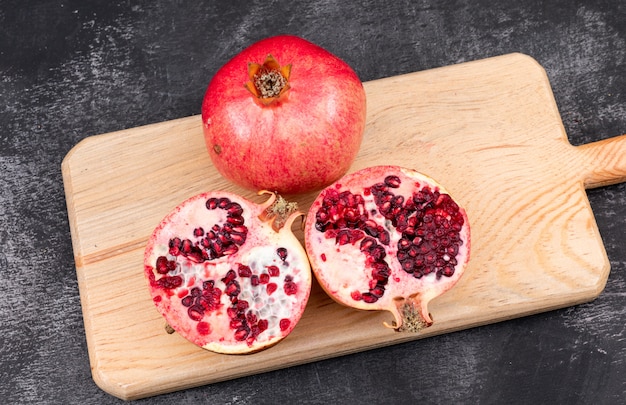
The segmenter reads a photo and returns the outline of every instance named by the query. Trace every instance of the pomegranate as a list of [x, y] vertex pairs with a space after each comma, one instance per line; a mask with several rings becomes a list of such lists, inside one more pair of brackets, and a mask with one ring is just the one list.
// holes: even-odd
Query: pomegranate
[[150, 292], [155, 305], [172, 329], [195, 344], [211, 351], [234, 354], [258, 351], [277, 343], [292, 331], [304, 311], [310, 292], [312, 275], [305, 250], [291, 231], [293, 220], [302, 215], [295, 207], [274, 194], [263, 204], [257, 204], [235, 194], [224, 192], [209, 192], [192, 197], [179, 205], [161, 221], [150, 238], [145, 251], [144, 266]]
[[347, 172], [359, 149], [365, 127], [366, 97], [361, 81], [349, 65], [323, 48], [296, 36], [280, 35], [256, 42], [231, 59], [214, 76], [207, 87], [202, 106], [203, 129], [207, 149], [214, 165], [225, 178], [243, 187], [254, 190], [265, 189], [284, 194], [293, 194], [319, 190], [336, 180]]
[[394, 322], [386, 325], [400, 331], [416, 332], [434, 323], [427, 309], [429, 301], [451, 288], [463, 274], [470, 252], [470, 228], [466, 213], [443, 188], [432, 179], [413, 170], [394, 166], [375, 166], [349, 174], [323, 190], [313, 203], [308, 213], [305, 228], [306, 247], [314, 274], [325, 291], [338, 302], [351, 307], [368, 310], [389, 310], [394, 316]]

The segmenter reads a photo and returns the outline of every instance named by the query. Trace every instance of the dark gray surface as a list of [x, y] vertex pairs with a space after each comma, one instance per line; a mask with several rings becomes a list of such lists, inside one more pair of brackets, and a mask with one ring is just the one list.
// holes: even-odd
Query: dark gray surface
[[[0, 1], [0, 270], [0, 397], [6, 403], [66, 403], [99, 404], [122, 402], [98, 389], [91, 377], [71, 244], [60, 166], [63, 157], [77, 142], [88, 136], [198, 114], [206, 84], [222, 63], [253, 41], [283, 32], [299, 35], [330, 50], [350, 63], [364, 81], [513, 52], [523, 52], [536, 58], [547, 70], [566, 130], [573, 145], [626, 133], [626, 4], [623, 0], [495, 1], [450, 0], [333, 2], [247, 1], [232, 0], [227, 2], [141, 1], [47, 1]], [[604, 292], [594, 302], [543, 314], [147, 399], [138, 403], [220, 403], [237, 404], [260, 403], [552, 403], [567, 404], [622, 403], [626, 396], [626, 185], [622, 184], [593, 190], [588, 193], [613, 268]]]

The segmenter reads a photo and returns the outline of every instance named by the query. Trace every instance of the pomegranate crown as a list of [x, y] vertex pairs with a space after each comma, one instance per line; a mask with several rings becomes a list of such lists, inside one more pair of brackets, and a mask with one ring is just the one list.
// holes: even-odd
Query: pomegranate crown
[[245, 88], [263, 105], [269, 105], [275, 102], [283, 96], [290, 89], [289, 80], [291, 69], [291, 64], [281, 66], [279, 62], [269, 53], [264, 62], [260, 64], [252, 62], [248, 64], [248, 75], [249, 81], [244, 84]]

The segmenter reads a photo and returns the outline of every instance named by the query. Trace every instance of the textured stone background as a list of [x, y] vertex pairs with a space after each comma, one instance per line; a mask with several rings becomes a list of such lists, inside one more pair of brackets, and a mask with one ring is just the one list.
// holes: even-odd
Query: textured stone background
[[[574, 145], [626, 133], [626, 3], [622, 0], [491, 1], [483, 0], [360, 1], [231, 1], [225, 2], [145, 1], [31, 1], [1, 0], [0, 5], [0, 321], [0, 396], [5, 403], [66, 403], [99, 404], [122, 402], [101, 391], [91, 379], [60, 169], [61, 160], [76, 143], [87, 136], [197, 114], [207, 82], [222, 63], [253, 41], [279, 33], [298, 34], [332, 51], [350, 63], [364, 81], [513, 52], [523, 52], [536, 58], [547, 70], [566, 129]], [[588, 194], [613, 268], [605, 290], [595, 302], [548, 313], [147, 399], [139, 403], [387, 403], [621, 403], [626, 396], [626, 184], [590, 190]]]

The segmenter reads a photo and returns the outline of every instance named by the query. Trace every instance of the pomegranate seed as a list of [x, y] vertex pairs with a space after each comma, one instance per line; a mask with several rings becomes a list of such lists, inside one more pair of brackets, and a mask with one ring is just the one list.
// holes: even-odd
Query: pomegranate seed
[[371, 256], [374, 260], [379, 261], [383, 260], [386, 255], [386, 253], [385, 249], [381, 246], [380, 245], [376, 245], [369, 252]]
[[389, 245], [390, 241], [390, 237], [389, 232], [388, 232], [381, 227], [378, 230], [379, 234], [379, 238], [378, 238], [381, 243], [385, 245]]
[[259, 280], [261, 284], [267, 284], [269, 282], [270, 278], [269, 274], [265, 273], [264, 273], [259, 276]]
[[228, 284], [236, 278], [236, 274], [234, 270], [232, 270], [232, 269], [228, 271], [225, 276], [221, 281], [225, 283], [226, 284]]
[[238, 226], [232, 226], [231, 229], [231, 234], [236, 234], [245, 236], [247, 234], [248, 230], [248, 229], [245, 225], [242, 225]]
[[383, 287], [379, 285], [369, 291], [374, 296], [378, 298], [382, 297], [384, 294], [384, 287]]
[[252, 325], [250, 328], [250, 333], [248, 338], [247, 341], [249, 345], [252, 345], [255, 339], [257, 338], [261, 331], [257, 325]]
[[268, 271], [269, 276], [274, 277], [276, 277], [280, 275], [280, 271], [278, 267], [274, 265], [271, 265], [266, 267]]
[[231, 307], [227, 308], [227, 315], [232, 319], [237, 318], [238, 312], [238, 310], [234, 307]]
[[187, 254], [191, 253], [193, 246], [192, 240], [186, 239], [182, 242], [181, 251], [182, 253], [187, 255]]
[[194, 300], [194, 298], [190, 296], [187, 296], [183, 298], [181, 302], [183, 306], [188, 307], [189, 307], [193, 304]]
[[362, 294], [362, 298], [364, 302], [369, 303], [375, 303], [377, 300], [378, 302], [378, 297], [368, 292]]
[[376, 246], [376, 241], [374, 238], [368, 237], [362, 240], [360, 244], [360, 250], [363, 252], [370, 252], [373, 247]]
[[240, 319], [236, 318], [233, 319], [232, 318], [229, 324], [229, 327], [236, 330], [241, 328], [245, 326], [244, 321]]
[[229, 199], [225, 197], [221, 197], [223, 198], [219, 198], [217, 202], [217, 207], [221, 209], [225, 209], [229, 206], [231, 202], [230, 199]]
[[210, 324], [207, 322], [199, 322], [196, 328], [199, 334], [202, 335], [206, 335], [210, 334], [211, 330]]
[[236, 297], [241, 291], [239, 283], [235, 280], [226, 285], [225, 293], [229, 296], [232, 297]]
[[297, 285], [295, 282], [291, 281], [286, 281], [284, 285], [284, 291], [286, 295], [293, 295], [297, 293], [298, 289]]
[[391, 176], [387, 176], [384, 180], [385, 185], [392, 188], [397, 188], [400, 186], [401, 182], [400, 178], [399, 177], [394, 175], [389, 175]]
[[182, 285], [182, 278], [179, 276], [166, 276], [161, 278], [156, 282], [161, 288], [168, 289], [173, 289], [178, 287]]
[[235, 244], [240, 246], [244, 244], [246, 239], [247, 234], [243, 234], [231, 233], [230, 238], [231, 241]]
[[277, 284], [275, 283], [268, 283], [266, 287], [266, 291], [268, 295], [272, 295], [276, 290], [277, 288]]
[[206, 207], [207, 209], [212, 210], [216, 209], [218, 205], [218, 199], [216, 198], [209, 198], [206, 202]]
[[161, 274], [165, 274], [169, 272], [170, 271], [170, 267], [168, 264], [168, 259], [164, 256], [159, 256], [157, 259], [155, 268], [158, 273]]
[[241, 264], [240, 263], [238, 270], [238, 275], [241, 277], [248, 277], [252, 276], [252, 271], [249, 266], [248, 266]]
[[236, 253], [240, 250], [239, 249], [237, 245], [229, 245], [228, 247], [224, 248], [223, 252], [222, 250], [222, 255], [225, 256], [231, 255]]
[[243, 209], [240, 204], [236, 202], [231, 202], [226, 208], [228, 215], [235, 216], [241, 216], [243, 213]]
[[372, 271], [372, 277], [376, 280], [380, 282], [380, 281], [384, 281], [386, 282], [389, 277], [390, 274], [388, 266], [383, 262], [375, 267]]
[[190, 252], [186, 255], [187, 258], [195, 263], [201, 263], [206, 260], [205, 259], [203, 252], [198, 249], [194, 247], [193, 247]]
[[244, 218], [240, 216], [230, 216], [230, 214], [227, 218], [227, 223], [234, 225], [243, 225], [244, 223]]
[[283, 262], [286, 260], [287, 256], [288, 253], [286, 248], [282, 247], [280, 247], [277, 249], [277, 253], [279, 257]]
[[235, 340], [239, 341], [243, 341], [247, 338], [249, 333], [249, 329], [245, 327], [238, 328], [235, 332], [234, 336]]
[[253, 313], [252, 312], [248, 312], [246, 315], [246, 319], [248, 323], [252, 324], [256, 324], [258, 320], [257, 321], [257, 316]]
[[268, 329], [269, 325], [268, 321], [264, 319], [262, 319], [258, 321], [257, 326], [259, 327], [260, 333]]
[[249, 308], [249, 303], [245, 300], [238, 300], [236, 306], [239, 311], [244, 311]]
[[454, 273], [455, 271], [454, 267], [449, 266], [445, 266], [442, 270], [442, 275], [447, 277], [451, 277]]
[[178, 238], [174, 238], [169, 241], [169, 253], [174, 256], [178, 256], [180, 253], [180, 248], [182, 244], [182, 241]]
[[284, 331], [288, 329], [291, 323], [290, 319], [284, 318], [279, 321], [279, 326], [281, 331]]
[[340, 246], [348, 244], [351, 240], [350, 235], [350, 231], [346, 229], [343, 229], [337, 233], [336, 240], [336, 244], [340, 245]]
[[191, 319], [195, 321], [199, 321], [203, 318], [204, 312], [204, 308], [200, 305], [196, 304], [188, 308], [188, 314]]
[[412, 259], [408, 259], [404, 261], [401, 264], [403, 270], [408, 273], [413, 273], [415, 270], [415, 264], [413, 260]]

